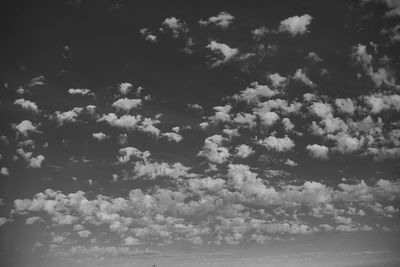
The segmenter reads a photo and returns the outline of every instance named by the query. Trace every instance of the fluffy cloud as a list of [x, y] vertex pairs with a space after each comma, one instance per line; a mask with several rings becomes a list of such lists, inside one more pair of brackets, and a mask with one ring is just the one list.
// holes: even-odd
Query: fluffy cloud
[[250, 147], [244, 144], [242, 144], [236, 147], [236, 156], [240, 157], [241, 158], [246, 158], [250, 156], [250, 155], [254, 153], [254, 150]]
[[140, 122], [142, 118], [140, 115], [135, 115], [137, 116], [131, 115], [124, 115], [120, 117], [117, 117], [117, 115], [113, 113], [106, 114], [104, 114], [100, 119], [99, 117], [98, 122], [106, 121], [109, 125], [120, 128], [128, 129], [132, 130], [136, 128]]
[[310, 15], [306, 14], [305, 15], [299, 16], [294, 16], [281, 21], [279, 28], [279, 31], [283, 32], [287, 32], [291, 34], [293, 36], [306, 34], [308, 31], [308, 27], [311, 22], [312, 18]]
[[28, 167], [31, 168], [41, 168], [42, 164], [45, 159], [46, 158], [42, 155], [39, 155], [35, 157], [33, 157], [33, 153], [31, 152], [26, 152], [21, 148], [20, 148], [16, 150], [16, 153], [20, 155], [28, 164]]
[[82, 113], [83, 109], [84, 108], [76, 107], [72, 109], [72, 110], [64, 112], [58, 111], [56, 111], [53, 117], [57, 122], [59, 126], [60, 126], [66, 123], [67, 122], [72, 123], [77, 122], [77, 120], [78, 116]]
[[207, 137], [205, 140], [203, 148], [198, 154], [198, 156], [201, 156], [206, 158], [212, 163], [218, 163], [220, 164], [225, 162], [230, 156], [229, 150], [225, 147], [221, 146], [224, 141], [226, 141], [226, 138], [225, 138], [220, 135], [212, 135], [214, 136]]
[[262, 140], [261, 140], [258, 142], [259, 144], [264, 146], [265, 147], [269, 150], [274, 150], [278, 152], [282, 152], [289, 151], [295, 146], [294, 142], [287, 136], [286, 136], [283, 138], [278, 138], [274, 136], [270, 136]]
[[376, 114], [386, 110], [400, 111], [400, 95], [395, 94], [391, 95], [386, 95], [379, 93], [363, 97], [365, 102], [370, 108], [370, 112], [374, 114]]
[[165, 132], [167, 133], [163, 133], [161, 136], [166, 138], [169, 142], [174, 142], [179, 143], [183, 138], [180, 134], [173, 132]]
[[140, 33], [144, 38], [147, 41], [153, 42], [153, 43], [157, 42], [157, 36], [152, 33], [148, 28], [142, 28], [140, 31]]
[[329, 159], [328, 152], [329, 152], [329, 148], [325, 146], [316, 144], [312, 144], [314, 145], [307, 145], [306, 148], [310, 155], [314, 158], [326, 160]]
[[70, 88], [68, 91], [69, 94], [74, 95], [79, 95], [86, 96], [84, 95], [92, 96], [95, 94], [90, 90], [86, 88], [80, 89], [78, 89]]
[[210, 17], [206, 20], [199, 20], [199, 24], [203, 26], [209, 25], [212, 24], [220, 28], [225, 29], [229, 27], [229, 26], [233, 21], [235, 17], [230, 14], [226, 12], [221, 12], [216, 16], [212, 16]]
[[92, 133], [92, 137], [97, 140], [100, 141], [102, 141], [111, 137], [107, 135], [102, 132], [97, 132], [99, 133]]
[[205, 47], [207, 48], [214, 52], [218, 55], [218, 58], [214, 58], [214, 59], [211, 65], [212, 67], [216, 67], [228, 62], [237, 56], [239, 52], [239, 50], [235, 48], [232, 48], [225, 44], [216, 42], [217, 41], [212, 41]]
[[136, 148], [132, 147], [124, 147], [126, 148], [121, 148], [119, 151], [120, 157], [119, 155], [118, 159], [120, 163], [124, 163], [129, 162], [132, 157], [143, 160], [143, 161], [147, 161], [148, 157], [150, 156], [150, 152], [149, 151], [145, 151], [143, 152]]
[[3, 176], [9, 176], [10, 172], [9, 174], [9, 169], [6, 167], [2, 167], [0, 171], [0, 174]]
[[114, 107], [118, 110], [126, 111], [127, 112], [133, 109], [136, 109], [142, 106], [142, 100], [140, 99], [134, 99], [122, 98], [117, 100], [111, 105]]
[[124, 83], [120, 83], [118, 87], [119, 92], [121, 95], [125, 95], [129, 93], [133, 88], [133, 85], [131, 83], [125, 82]]
[[337, 98], [339, 99], [335, 99], [335, 104], [339, 111], [343, 113], [350, 114], [348, 115], [353, 115], [356, 109], [354, 104], [352, 100], [348, 98], [344, 99], [343, 99]]
[[170, 18], [166, 18], [162, 23], [162, 27], [163, 25], [164, 29], [168, 29], [171, 30], [174, 38], [178, 38], [179, 36], [180, 35], [188, 32], [189, 30], [187, 27], [186, 23], [174, 17], [168, 17]]
[[29, 100], [26, 100], [21, 98], [14, 101], [14, 104], [19, 106], [28, 111], [30, 111], [35, 113], [39, 111], [37, 104]]
[[250, 86], [251, 86], [240, 92], [240, 94], [234, 94], [233, 98], [239, 101], [247, 102], [249, 104], [254, 104], [259, 102], [261, 98], [269, 98], [274, 96], [278, 94], [278, 92], [274, 90], [272, 90], [266, 85], [260, 85], [256, 82], [252, 82]]
[[295, 80], [300, 82], [312, 88], [316, 87], [315, 83], [310, 80], [306, 74], [302, 69], [297, 69], [295, 73], [292, 78]]
[[24, 120], [18, 124], [13, 126], [18, 132], [27, 137], [29, 132], [37, 132], [37, 127], [33, 125], [33, 123], [32, 122], [28, 120]]

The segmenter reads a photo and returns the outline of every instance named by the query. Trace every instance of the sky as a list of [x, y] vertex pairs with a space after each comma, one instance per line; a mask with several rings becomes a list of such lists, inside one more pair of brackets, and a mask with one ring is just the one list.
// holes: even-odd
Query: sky
[[0, 265], [13, 267], [94, 266], [126, 267], [139, 266], [299, 266], [366, 267], [400, 266], [400, 72], [400, 0], [319, 1], [315, 0], [229, 1], [187, 1], [61, 0], [57, 1], [10, 1], [0, 4], [2, 30], [0, 80]]

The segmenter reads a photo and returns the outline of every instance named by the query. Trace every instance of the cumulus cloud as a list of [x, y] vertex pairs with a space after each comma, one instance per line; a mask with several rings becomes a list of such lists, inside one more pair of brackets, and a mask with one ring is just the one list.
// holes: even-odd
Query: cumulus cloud
[[6, 167], [2, 167], [0, 171], [0, 174], [3, 176], [9, 176], [10, 172], [9, 174], [9, 169]]
[[70, 88], [68, 91], [69, 94], [72, 95], [77, 95], [86, 96], [84, 95], [92, 96], [95, 94], [90, 90], [86, 88], [81, 88], [83, 89], [79, 88], [77, 89], [73, 88]]
[[100, 119], [99, 117], [98, 122], [106, 121], [109, 125], [120, 128], [128, 129], [132, 130], [136, 128], [140, 122], [142, 118], [140, 115], [124, 115], [120, 117], [113, 113], [108, 113], [110, 114], [104, 114]]
[[112, 106], [118, 110], [129, 112], [130, 110], [139, 108], [142, 104], [142, 100], [140, 99], [136, 99], [122, 98], [120, 99], [119, 99], [114, 102], [113, 102]]
[[22, 98], [21, 98], [14, 101], [14, 104], [19, 106], [28, 111], [34, 112], [35, 113], [39, 111], [37, 104], [29, 100], [26, 100]]
[[179, 134], [174, 132], [167, 132], [162, 134], [162, 137], [166, 138], [169, 142], [173, 142], [178, 143], [184, 138]]
[[269, 98], [274, 96], [280, 93], [276, 91], [271, 89], [266, 85], [261, 85], [257, 83], [259, 82], [252, 82], [251, 85], [244, 90], [239, 93], [241, 94], [236, 94], [232, 97], [238, 101], [248, 102], [246, 103], [251, 104], [255, 104], [259, 102], [261, 98]]
[[370, 107], [370, 112], [373, 114], [377, 114], [383, 111], [387, 110], [400, 111], [400, 95], [395, 94], [389, 95], [385, 95], [381, 93], [376, 93], [378, 94], [374, 94], [367, 96], [365, 96], [364, 99], [365, 103]]
[[290, 33], [293, 37], [297, 35], [303, 35], [307, 33], [308, 33], [308, 27], [311, 22], [313, 18], [310, 15], [306, 14], [305, 15], [299, 16], [294, 16], [281, 21], [279, 28], [280, 33], [281, 32], [286, 32]]
[[205, 140], [204, 145], [202, 149], [198, 154], [198, 156], [205, 157], [209, 161], [212, 163], [216, 163], [220, 164], [226, 162], [230, 156], [229, 150], [225, 147], [222, 146], [222, 143], [227, 140], [226, 139], [220, 135], [212, 135], [214, 136], [207, 137]]
[[343, 99], [339, 98], [335, 99], [335, 104], [339, 111], [343, 113], [346, 113], [350, 115], [353, 115], [356, 109], [356, 108], [353, 102], [350, 98]]
[[140, 33], [146, 41], [149, 41], [154, 43], [158, 40], [156, 35], [155, 35], [147, 28], [142, 28], [140, 31]]
[[239, 51], [238, 49], [229, 47], [229, 46], [223, 43], [219, 43], [215, 41], [211, 41], [206, 47], [207, 48], [213, 52], [217, 54], [218, 57], [213, 59], [213, 61], [211, 64], [212, 67], [216, 67], [221, 65], [230, 61], [238, 55]]
[[145, 151], [143, 152], [136, 148], [132, 147], [124, 147], [126, 148], [121, 148], [119, 151], [120, 156], [118, 157], [118, 161], [121, 163], [125, 163], [129, 162], [132, 157], [143, 160], [143, 161], [147, 161], [150, 155], [150, 153], [149, 151]]
[[33, 125], [33, 123], [32, 122], [28, 120], [24, 120], [18, 124], [12, 126], [19, 132], [19, 133], [26, 137], [27, 137], [29, 132], [37, 132], [37, 127]]
[[111, 137], [107, 135], [102, 132], [97, 132], [99, 133], [92, 133], [92, 137], [97, 140], [100, 141], [106, 140], [107, 139]]
[[131, 83], [125, 82], [124, 83], [120, 83], [118, 87], [118, 90], [121, 95], [125, 95], [129, 93], [133, 89], [133, 85]]
[[73, 123], [77, 122], [78, 116], [82, 113], [83, 109], [84, 108], [76, 107], [72, 109], [72, 110], [64, 112], [58, 111], [55, 112], [53, 118], [55, 119], [59, 126], [60, 126], [68, 122], [69, 123]]
[[316, 87], [316, 84], [308, 78], [308, 77], [305, 72], [301, 69], [297, 69], [294, 75], [293, 75], [292, 79], [300, 82], [312, 88]]
[[226, 12], [221, 12], [216, 16], [212, 16], [210, 17], [206, 20], [199, 20], [199, 24], [202, 26], [210, 25], [211, 24], [216, 26], [222, 29], [225, 29], [229, 27], [229, 26], [233, 21], [235, 17], [230, 14]]
[[274, 136], [270, 136], [262, 140], [261, 139], [258, 143], [263, 146], [267, 148], [269, 150], [273, 150], [279, 152], [283, 152], [290, 151], [295, 145], [293, 141], [287, 136], [286, 136], [282, 138], [278, 138]]
[[165, 29], [169, 29], [171, 31], [174, 38], [178, 38], [181, 34], [184, 34], [188, 32], [189, 30], [186, 23], [174, 17], [168, 17], [170, 18], [166, 18], [162, 23], [162, 27]]
[[254, 151], [251, 147], [244, 144], [243, 144], [236, 146], [236, 156], [240, 157], [241, 158], [246, 158], [250, 156], [250, 155], [254, 153]]
[[306, 148], [309, 153], [311, 157], [319, 159], [328, 160], [329, 158], [328, 154], [329, 152], [329, 148], [323, 145], [314, 144], [312, 145], [307, 145]]
[[33, 153], [31, 152], [26, 152], [21, 148], [20, 148], [16, 150], [16, 153], [20, 155], [28, 164], [28, 167], [36, 169], [37, 168], [41, 168], [42, 164], [45, 159], [46, 158], [42, 155], [39, 155], [35, 157], [33, 157]]

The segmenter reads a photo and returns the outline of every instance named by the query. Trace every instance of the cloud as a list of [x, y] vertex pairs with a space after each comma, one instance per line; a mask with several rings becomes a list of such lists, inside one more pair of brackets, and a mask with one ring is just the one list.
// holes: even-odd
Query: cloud
[[154, 43], [158, 41], [157, 36], [152, 33], [148, 28], [142, 28], [140, 31], [140, 33], [144, 38], [146, 41], [149, 41]]
[[140, 108], [142, 104], [142, 100], [140, 99], [134, 99], [122, 98], [117, 100], [111, 105], [114, 107], [118, 110], [129, 112], [130, 110]]
[[20, 124], [14, 125], [14, 127], [15, 129], [24, 136], [27, 137], [29, 132], [37, 132], [37, 127], [33, 125], [31, 121], [27, 120], [25, 120], [19, 123]]
[[118, 87], [119, 92], [121, 95], [125, 95], [129, 93], [133, 89], [133, 85], [131, 83], [125, 82], [124, 83], [120, 83]]
[[53, 117], [57, 122], [59, 126], [60, 126], [66, 123], [66, 122], [70, 123], [74, 123], [78, 121], [77, 120], [78, 116], [82, 113], [83, 109], [84, 108], [76, 107], [72, 109], [72, 110], [64, 112], [58, 111], [56, 111]]
[[97, 140], [100, 141], [102, 141], [110, 138], [111, 137], [107, 135], [102, 132], [97, 132], [99, 133], [92, 133], [92, 137]]
[[220, 58], [214, 58], [212, 63], [211, 65], [212, 67], [216, 67], [226, 63], [230, 61], [236, 57], [238, 55], [239, 51], [238, 49], [229, 47], [228, 45], [214, 41], [212, 41], [205, 47], [216, 53], [219, 57]]
[[277, 88], [281, 87], [286, 85], [288, 79], [287, 78], [282, 76], [278, 73], [268, 74], [268, 79], [271, 81], [272, 85], [272, 87]]
[[29, 100], [26, 100], [21, 98], [14, 101], [14, 104], [19, 106], [28, 111], [33, 111], [31, 112], [37, 113], [39, 110], [37, 104]]
[[143, 152], [136, 148], [132, 147], [124, 147], [126, 148], [121, 148], [119, 151], [120, 156], [118, 157], [118, 161], [121, 163], [125, 163], [129, 162], [132, 157], [143, 160], [144, 161], [148, 161], [146, 160], [150, 157], [150, 153], [149, 151], [145, 151]]
[[267, 148], [269, 150], [274, 150], [278, 152], [283, 152], [290, 151], [295, 145], [293, 141], [287, 136], [286, 136], [283, 138], [278, 138], [274, 136], [270, 136], [262, 140], [261, 139], [258, 143], [263, 146]]
[[86, 96], [84, 95], [90, 96], [94, 96], [94, 93], [90, 90], [86, 88], [80, 89], [78, 89], [70, 88], [68, 91], [69, 94], [72, 95], [77, 95]]
[[166, 29], [172, 30], [173, 38], [178, 38], [179, 36], [179, 35], [187, 33], [189, 30], [187, 27], [186, 23], [174, 17], [168, 17], [170, 18], [166, 18], [162, 23], [162, 26]]
[[184, 138], [181, 135], [173, 132], [165, 132], [167, 133], [163, 133], [161, 136], [166, 138], [169, 142], [173, 142], [178, 143]]
[[226, 141], [226, 138], [225, 138], [220, 135], [212, 135], [214, 136], [207, 137], [205, 140], [204, 145], [202, 149], [198, 154], [198, 156], [205, 157], [209, 161], [212, 163], [216, 163], [221, 164], [227, 161], [230, 156], [230, 154], [227, 148], [221, 146], [224, 141]]
[[377, 114], [383, 111], [389, 110], [396, 111], [400, 111], [400, 95], [395, 94], [389, 95], [385, 95], [381, 93], [377, 93], [367, 96], [365, 96], [364, 99], [365, 103], [370, 107], [370, 112], [373, 114]]
[[248, 87], [244, 90], [239, 93], [241, 94], [236, 94], [232, 97], [236, 100], [246, 102], [249, 104], [255, 104], [259, 102], [261, 98], [270, 98], [278, 94], [279, 92], [272, 90], [266, 85], [261, 85], [257, 83], [259, 82], [254, 82], [250, 84], [250, 87]]
[[306, 148], [309, 153], [311, 156], [311, 157], [319, 159], [328, 160], [329, 158], [328, 154], [329, 152], [329, 148], [323, 145], [314, 144], [312, 145], [307, 145]]
[[20, 155], [28, 164], [28, 167], [36, 169], [37, 168], [41, 168], [42, 164], [45, 159], [46, 158], [42, 155], [39, 155], [35, 157], [33, 157], [33, 153], [31, 152], [26, 152], [21, 148], [20, 148], [16, 150], [16, 153]]
[[235, 17], [230, 14], [226, 12], [221, 12], [216, 16], [212, 16], [210, 17], [206, 20], [199, 20], [199, 24], [202, 26], [204, 26], [212, 24], [222, 29], [225, 29], [229, 27], [229, 26], [233, 21]]
[[335, 99], [335, 104], [339, 111], [343, 113], [346, 113], [350, 115], [353, 115], [356, 109], [354, 104], [352, 100], [349, 98], [343, 99], [337, 98], [339, 99]]
[[297, 69], [295, 73], [292, 77], [293, 80], [298, 81], [312, 88], [316, 87], [316, 84], [308, 78], [308, 77], [305, 72], [301, 69]]
[[9, 169], [6, 167], [1, 167], [0, 174], [3, 176], [9, 176], [10, 172], [9, 174]]
[[307, 33], [308, 33], [308, 27], [311, 22], [312, 18], [313, 19], [310, 15], [306, 14], [305, 15], [299, 16], [294, 16], [281, 21], [279, 28], [280, 33], [281, 32], [286, 32], [290, 33], [293, 37], [297, 35], [303, 35]]
[[243, 144], [236, 146], [236, 156], [240, 157], [241, 158], [246, 158], [250, 156], [250, 155], [254, 153], [254, 150], [250, 147], [244, 144]]
[[132, 130], [136, 128], [140, 122], [142, 118], [140, 115], [124, 115], [120, 117], [117, 117], [117, 115], [113, 113], [108, 113], [110, 114], [105, 114], [100, 118], [96, 121], [100, 122], [104, 121], [108, 123], [110, 125], [115, 127], [128, 129]]

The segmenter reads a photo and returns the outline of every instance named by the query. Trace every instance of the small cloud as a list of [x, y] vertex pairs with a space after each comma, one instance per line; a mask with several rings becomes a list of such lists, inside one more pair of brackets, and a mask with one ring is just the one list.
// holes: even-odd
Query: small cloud
[[230, 14], [226, 12], [221, 12], [216, 16], [212, 16], [210, 17], [206, 20], [199, 20], [199, 24], [202, 26], [206, 26], [211, 24], [216, 26], [222, 29], [225, 29], [229, 27], [229, 26], [233, 21], [235, 17]]
[[307, 29], [313, 18], [310, 15], [306, 14], [305, 15], [299, 16], [294, 16], [281, 21], [279, 28], [280, 33], [281, 32], [286, 32], [290, 33], [293, 37], [297, 35], [303, 35], [307, 33], [308, 33], [308, 29]]

